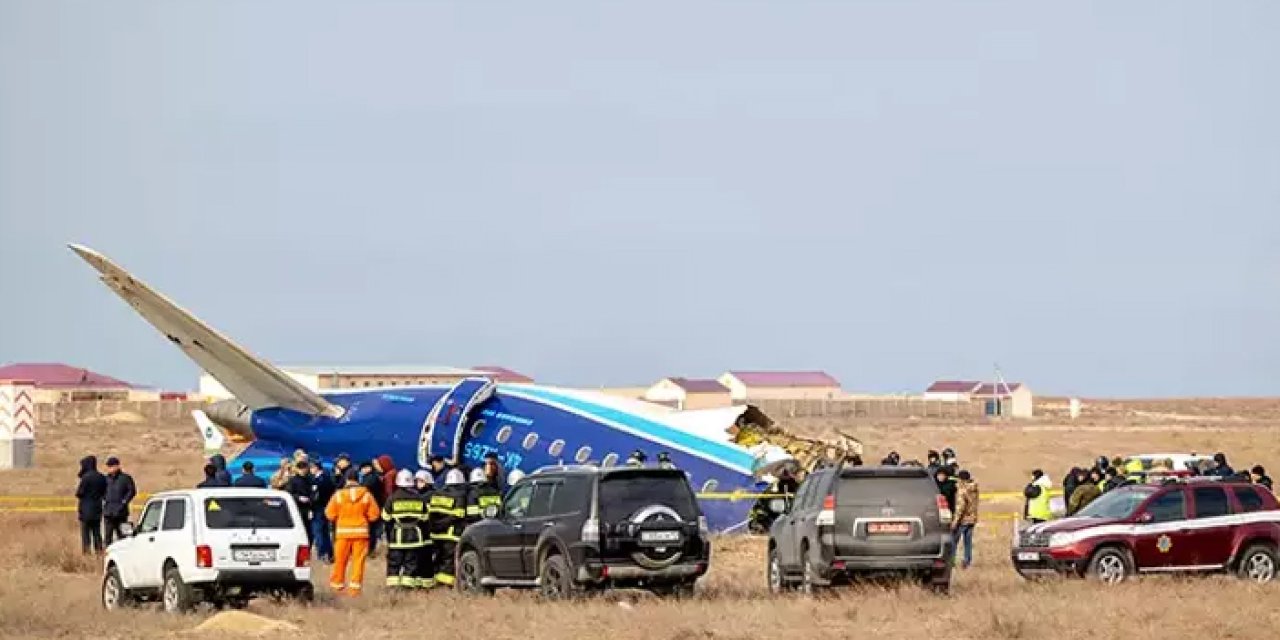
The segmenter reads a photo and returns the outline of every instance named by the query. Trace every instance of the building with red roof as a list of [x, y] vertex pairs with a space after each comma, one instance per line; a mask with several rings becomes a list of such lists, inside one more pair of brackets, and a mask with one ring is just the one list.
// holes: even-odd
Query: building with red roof
[[704, 409], [730, 406], [732, 402], [729, 389], [714, 379], [701, 379], [678, 377], [668, 377], [659, 381], [647, 389], [643, 396], [644, 400], [673, 407], [681, 410]]
[[733, 402], [744, 402], [754, 400], [781, 399], [834, 399], [843, 395], [840, 382], [828, 373], [821, 371], [751, 371], [735, 370], [724, 373], [717, 379], [719, 383], [729, 389]]
[[0, 380], [25, 381], [34, 384], [36, 391], [36, 403], [87, 400], [130, 400], [134, 394], [149, 393], [143, 387], [80, 367], [59, 363], [16, 363], [0, 366]]
[[1034, 395], [1026, 385], [1019, 383], [942, 380], [932, 383], [926, 390], [924, 396], [926, 400], [936, 400], [966, 402], [984, 402], [986, 406], [985, 413], [991, 416], [1000, 416], [1028, 418], [1033, 416]]

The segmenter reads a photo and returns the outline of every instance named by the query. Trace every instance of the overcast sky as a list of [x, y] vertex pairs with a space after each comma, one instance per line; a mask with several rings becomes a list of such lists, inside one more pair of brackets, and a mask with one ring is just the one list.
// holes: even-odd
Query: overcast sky
[[1039, 392], [1116, 396], [1280, 393], [1280, 2], [976, 2], [888, 0], [877, 2], [432, 2], [0, 0], [0, 362], [63, 361], [134, 381], [179, 389], [194, 387], [198, 369], [97, 281], [92, 270], [63, 246], [73, 240], [100, 250], [251, 350], [277, 363], [504, 364], [558, 384], [646, 384], [664, 375], [713, 376], [728, 368], [824, 368], [858, 391], [919, 391], [935, 377], [988, 378], [994, 364]]

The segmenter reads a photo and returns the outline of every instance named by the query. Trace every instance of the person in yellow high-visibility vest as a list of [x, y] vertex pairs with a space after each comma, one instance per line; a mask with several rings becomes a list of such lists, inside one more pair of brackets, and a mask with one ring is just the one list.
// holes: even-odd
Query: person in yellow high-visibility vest
[[1027, 498], [1025, 512], [1027, 519], [1034, 523], [1044, 522], [1052, 519], [1053, 515], [1050, 503], [1049, 492], [1053, 484], [1050, 479], [1041, 469], [1037, 469], [1032, 472], [1032, 480], [1024, 490], [1024, 496]]

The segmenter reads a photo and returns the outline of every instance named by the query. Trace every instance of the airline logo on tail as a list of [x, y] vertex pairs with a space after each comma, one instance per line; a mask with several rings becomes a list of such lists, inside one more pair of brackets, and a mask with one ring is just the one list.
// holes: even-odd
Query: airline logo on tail
[[204, 452], [207, 457], [221, 452], [222, 447], [225, 442], [225, 438], [221, 429], [214, 424], [202, 410], [193, 410], [192, 415], [201, 434], [204, 445]]

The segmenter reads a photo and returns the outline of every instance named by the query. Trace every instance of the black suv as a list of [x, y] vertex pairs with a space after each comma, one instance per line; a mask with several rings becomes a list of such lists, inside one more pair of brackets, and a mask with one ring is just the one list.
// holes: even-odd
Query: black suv
[[706, 524], [684, 471], [649, 467], [600, 467], [584, 465], [549, 467], [533, 472], [507, 491], [501, 509], [485, 513], [485, 519], [466, 528], [457, 546], [457, 589], [467, 593], [491, 593], [497, 587], [537, 588], [547, 597], [564, 597], [604, 588], [645, 588], [661, 595], [690, 595], [696, 581], [708, 570], [710, 551]]
[[791, 505], [775, 504], [774, 508], [787, 510], [772, 524], [769, 535], [767, 575], [771, 592], [799, 588], [807, 592], [829, 585], [849, 582], [861, 577], [912, 577], [938, 592], [946, 592], [950, 585], [952, 542], [950, 531], [951, 512], [935, 481], [920, 467], [894, 467], [832, 466], [813, 471], [800, 486]]

